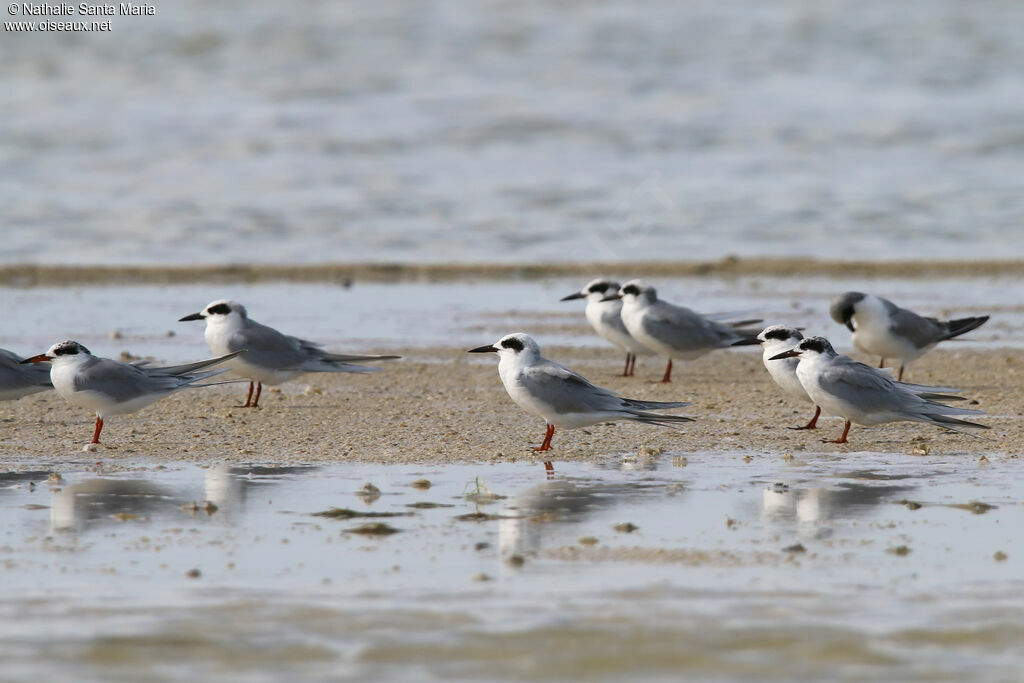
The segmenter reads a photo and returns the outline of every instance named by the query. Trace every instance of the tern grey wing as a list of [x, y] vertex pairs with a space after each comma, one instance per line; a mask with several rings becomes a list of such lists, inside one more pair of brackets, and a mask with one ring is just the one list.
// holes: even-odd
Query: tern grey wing
[[615, 392], [595, 385], [568, 368], [551, 361], [526, 367], [520, 372], [519, 381], [529, 393], [548, 404], [559, 414], [611, 411], [620, 409], [622, 401]]
[[601, 312], [600, 319], [602, 323], [616, 330], [620, 333], [628, 337], [630, 335], [622, 320], [621, 313], [619, 308], [609, 308]]
[[983, 414], [981, 411], [946, 406], [929, 400], [902, 387], [890, 375], [846, 357], [838, 357], [820, 373], [818, 380], [824, 390], [842, 400], [863, 410], [901, 414], [910, 419], [917, 419], [926, 415]]
[[147, 363], [133, 363], [131, 364], [144, 370], [147, 375], [168, 375], [179, 376], [186, 375], [223, 362], [242, 354], [245, 353], [245, 350], [239, 350], [231, 353], [216, 357], [190, 363], [172, 366], [151, 366]]
[[90, 358], [75, 375], [74, 386], [76, 391], [94, 391], [105, 395], [118, 402], [130, 401], [148, 393], [170, 391], [180, 386], [183, 381], [172, 375], [150, 376], [140, 367], [102, 358]]
[[520, 376], [520, 382], [532, 394], [550, 405], [558, 414], [598, 412], [619, 412], [624, 417], [661, 424], [692, 420], [688, 418], [644, 412], [650, 410], [675, 408], [690, 405], [686, 402], [671, 402], [645, 401], [623, 398], [614, 391], [595, 385], [570, 369], [553, 362], [531, 366], [524, 369]]
[[251, 320], [247, 320], [245, 326], [230, 336], [227, 345], [231, 351], [246, 351], [245, 362], [262, 367], [280, 370], [297, 370], [302, 363], [310, 359], [310, 354], [296, 338], [285, 335], [275, 329]]
[[887, 307], [890, 314], [889, 330], [895, 335], [909, 340], [915, 348], [922, 349], [940, 341], [944, 331], [942, 325], [935, 319], [921, 316], [909, 310], [900, 308], [886, 301]]
[[679, 351], [690, 351], [727, 346], [741, 337], [740, 333], [731, 327], [704, 318], [690, 309], [661, 302], [657, 302], [641, 320], [646, 333]]

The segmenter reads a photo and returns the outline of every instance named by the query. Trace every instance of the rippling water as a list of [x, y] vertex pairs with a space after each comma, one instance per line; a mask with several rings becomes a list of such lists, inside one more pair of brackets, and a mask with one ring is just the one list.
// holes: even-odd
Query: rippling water
[[0, 44], [0, 221], [4, 262], [106, 263], [385, 261], [500, 261], [717, 258], [723, 255], [810, 255], [828, 258], [1021, 258], [1024, 215], [1024, 5], [1010, 0], [981, 2], [732, 1], [614, 3], [441, 0], [374, 3], [160, 2], [155, 17], [115, 17], [111, 34], [6, 34]]

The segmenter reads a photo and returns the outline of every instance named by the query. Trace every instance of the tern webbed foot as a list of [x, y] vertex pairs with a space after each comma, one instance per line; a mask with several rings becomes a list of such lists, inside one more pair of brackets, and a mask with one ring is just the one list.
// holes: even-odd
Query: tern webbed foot
[[814, 415], [810, 421], [806, 425], [798, 427], [788, 427], [788, 429], [795, 430], [809, 430], [816, 429], [816, 423], [820, 415], [821, 411], [820, 407], [816, 406], [816, 410]]

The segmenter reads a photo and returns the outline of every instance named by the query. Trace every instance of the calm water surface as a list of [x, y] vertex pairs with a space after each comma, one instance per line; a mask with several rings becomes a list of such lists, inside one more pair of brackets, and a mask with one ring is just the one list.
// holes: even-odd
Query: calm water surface
[[[0, 607], [0, 647], [5, 679], [152, 680], [164, 679], [251, 680], [358, 678], [502, 680], [633, 679], [795, 679], [1008, 680], [1024, 667], [1023, 547], [1017, 530], [1024, 521], [1019, 462], [993, 453], [985, 464], [972, 455], [924, 456], [802, 453], [798, 458], [717, 453], [668, 453], [652, 458], [609, 457], [589, 464], [557, 465], [550, 479], [539, 464], [416, 466], [166, 466], [140, 462], [108, 471], [84, 460], [32, 463], [0, 475], [4, 586]], [[401, 516], [345, 519], [313, 516], [332, 507]], [[362, 536], [350, 530], [366, 522], [383, 522], [401, 531], [388, 536]], [[359, 494], [367, 481], [379, 487], [379, 496]], [[630, 533], [615, 529], [623, 522], [638, 527]], [[429, 479], [429, 490], [411, 486]]]
[[[65, 338], [77, 339], [98, 355], [117, 356], [122, 350], [170, 361], [185, 361], [208, 354], [201, 323], [182, 323], [177, 320], [218, 298], [233, 298], [245, 304], [252, 318], [290, 333], [322, 342], [329, 348], [355, 351], [394, 348], [469, 348], [494, 340], [511, 331], [527, 331], [543, 345], [594, 346], [612, 348], [592, 332], [584, 317], [581, 301], [559, 302], [562, 297], [581, 288], [586, 282], [554, 278], [534, 281], [426, 283], [356, 283], [350, 288], [320, 284], [264, 284], [0, 288], [0, 294], [7, 305], [1, 346], [30, 356]], [[987, 349], [1019, 345], [1024, 338], [1024, 310], [1021, 278], [850, 280], [839, 278], [744, 278], [665, 278], [655, 282], [663, 298], [705, 313], [739, 311], [746, 317], [761, 317], [768, 323], [787, 323], [829, 337], [839, 349], [850, 349], [849, 332], [827, 315], [832, 296], [849, 289], [876, 292], [927, 315], [949, 316], [991, 314], [992, 320], [953, 348]]]

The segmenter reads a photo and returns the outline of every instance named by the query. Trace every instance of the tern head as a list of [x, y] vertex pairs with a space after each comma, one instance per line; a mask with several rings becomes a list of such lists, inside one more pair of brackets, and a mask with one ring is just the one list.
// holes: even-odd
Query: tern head
[[513, 333], [504, 336], [494, 344], [475, 348], [468, 351], [470, 353], [480, 353], [491, 352], [498, 353], [500, 358], [513, 358], [519, 356], [540, 356], [540, 347], [530, 336], [524, 333]]
[[756, 337], [763, 346], [775, 346], [784, 345], [788, 349], [795, 347], [804, 337], [798, 329], [783, 325], [773, 325], [766, 328], [760, 333]]
[[623, 299], [627, 301], [640, 299], [649, 302], [657, 301], [657, 293], [655, 288], [639, 280], [635, 279], [627, 282], [614, 294], [606, 297], [602, 300]]
[[824, 355], [827, 356], [833, 356], [837, 355], [833, 348], [828, 340], [822, 337], [810, 337], [801, 340], [796, 347], [789, 350], [770, 357], [769, 360], [777, 360], [794, 357], [811, 358]]
[[616, 294], [619, 288], [619, 283], [607, 279], [600, 278], [590, 281], [584, 288], [577, 292], [564, 297], [559, 301], [564, 301], [585, 298], [589, 301], [602, 301], [608, 294]]
[[868, 296], [863, 293], [850, 291], [835, 297], [831, 303], [830, 310], [830, 315], [837, 323], [845, 325], [851, 332], [855, 331], [852, 319], [857, 310], [857, 305]]
[[53, 345], [44, 353], [20, 361], [21, 364], [44, 362], [53, 362], [71, 359], [77, 359], [92, 355], [90, 351], [78, 342], [71, 340], [66, 340]]
[[178, 320], [183, 321], [206, 320], [210, 322], [225, 321], [233, 318], [238, 319], [247, 319], [247, 312], [244, 306], [237, 302], [229, 300], [218, 300], [210, 303], [203, 311], [185, 316]]

